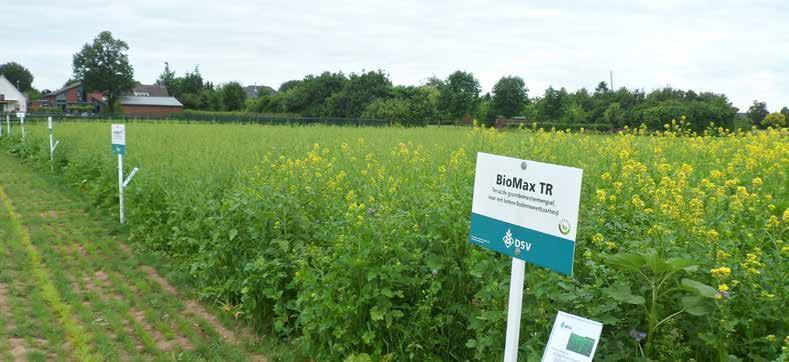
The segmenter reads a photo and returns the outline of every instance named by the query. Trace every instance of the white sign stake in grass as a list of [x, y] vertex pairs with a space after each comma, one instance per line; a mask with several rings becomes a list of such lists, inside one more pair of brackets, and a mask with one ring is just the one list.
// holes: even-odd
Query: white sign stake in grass
[[112, 143], [112, 149], [113, 153], [118, 155], [118, 174], [120, 223], [125, 224], [124, 203], [124, 191], [133, 178], [139, 170], [136, 166], [124, 181], [123, 160], [123, 156], [125, 155], [126, 145], [126, 138], [125, 125], [121, 124], [113, 124], [112, 127], [111, 139]]
[[477, 158], [469, 242], [512, 257], [512, 263], [504, 362], [516, 362], [517, 358], [525, 267], [525, 262], [536, 264], [567, 275], [572, 275], [576, 230], [579, 207], [582, 173], [581, 169], [482, 153], [478, 153]]
[[56, 148], [59, 144], [59, 141], [54, 141], [53, 128], [53, 122], [52, 117], [48, 117], [49, 138], [50, 150], [50, 157], [51, 171], [54, 172], [54, 152]]
[[26, 133], [24, 125], [25, 117], [25, 113], [20, 113], [22, 112], [18, 113], [17, 114], [18, 119], [19, 117], [21, 129], [22, 138], [24, 141], [26, 137]]

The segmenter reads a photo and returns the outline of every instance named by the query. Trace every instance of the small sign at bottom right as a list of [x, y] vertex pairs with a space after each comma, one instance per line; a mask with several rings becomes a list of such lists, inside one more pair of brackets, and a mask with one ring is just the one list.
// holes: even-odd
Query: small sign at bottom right
[[603, 327], [602, 323], [559, 311], [552, 329], [542, 360], [546, 362], [563, 361], [581, 362], [588, 361], [592, 361], [596, 350]]

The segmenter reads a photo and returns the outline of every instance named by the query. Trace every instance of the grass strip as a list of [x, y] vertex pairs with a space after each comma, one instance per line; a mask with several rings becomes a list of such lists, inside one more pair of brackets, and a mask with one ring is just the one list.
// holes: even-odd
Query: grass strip
[[104, 359], [90, 349], [91, 337], [79, 324], [73, 314], [69, 305], [63, 303], [58, 292], [41, 261], [41, 257], [31, 240], [29, 234], [22, 225], [22, 218], [16, 211], [14, 207], [2, 186], [0, 186], [0, 198], [11, 220], [11, 225], [27, 252], [32, 268], [32, 274], [41, 288], [43, 297], [57, 313], [69, 341], [72, 345], [77, 359], [84, 361], [100, 361]]

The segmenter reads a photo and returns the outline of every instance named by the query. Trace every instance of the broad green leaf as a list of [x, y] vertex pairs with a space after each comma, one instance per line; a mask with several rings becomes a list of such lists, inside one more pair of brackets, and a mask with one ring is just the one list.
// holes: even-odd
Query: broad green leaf
[[229, 240], [232, 241], [235, 239], [238, 233], [239, 232], [235, 229], [231, 229], [229, 233]]
[[688, 259], [682, 258], [669, 258], [666, 263], [671, 267], [671, 271], [675, 271], [684, 270], [688, 272], [695, 272], [698, 268], [695, 260]]
[[632, 294], [628, 285], [623, 283], [618, 283], [610, 287], [604, 289], [603, 292], [610, 297], [618, 301], [630, 304], [640, 305], [645, 303], [644, 297]]
[[700, 316], [708, 314], [711, 310], [706, 302], [708, 299], [697, 295], [692, 296], [686, 296], [681, 298], [680, 302], [685, 309], [686, 312], [692, 315], [696, 316]]
[[643, 256], [636, 254], [623, 253], [619, 253], [608, 257], [607, 259], [608, 263], [617, 266], [621, 267], [628, 270], [634, 271], [638, 271], [644, 266], [646, 262]]
[[655, 274], [663, 273], [669, 270], [670, 268], [669, 264], [655, 253], [651, 253], [644, 256], [645, 263], [649, 269], [651, 269]]
[[697, 281], [686, 278], [681, 279], [681, 285], [687, 290], [695, 292], [702, 296], [709, 298], [713, 298], [717, 291], [712, 287]]

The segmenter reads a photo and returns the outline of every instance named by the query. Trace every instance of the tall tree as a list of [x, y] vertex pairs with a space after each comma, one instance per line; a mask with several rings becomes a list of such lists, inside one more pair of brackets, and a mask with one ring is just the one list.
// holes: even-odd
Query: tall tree
[[507, 118], [510, 118], [520, 113], [524, 105], [528, 101], [527, 94], [528, 90], [525, 86], [523, 79], [517, 76], [502, 77], [494, 86], [493, 89], [492, 103], [493, 109], [496, 115], [500, 115]]
[[780, 113], [784, 115], [787, 120], [789, 120], [789, 107], [784, 106], [780, 111]]
[[224, 106], [226, 111], [236, 111], [240, 110], [244, 107], [246, 99], [246, 93], [241, 85], [237, 82], [231, 82], [224, 84], [221, 88], [222, 102]]
[[471, 72], [457, 71], [449, 76], [444, 84], [441, 86], [439, 104], [442, 111], [454, 120], [461, 120], [464, 116], [476, 114], [479, 106], [479, 94], [481, 89], [478, 81]]
[[767, 107], [766, 102], [754, 100], [753, 104], [749, 108], [746, 114], [753, 124], [757, 126], [761, 126], [761, 122], [769, 113]]
[[163, 86], [167, 89], [168, 93], [172, 95], [175, 89], [175, 72], [170, 69], [168, 62], [165, 62], [165, 67], [163, 71], [160, 75], [156, 83], [159, 85]]
[[80, 79], [88, 92], [101, 91], [107, 98], [109, 111], [114, 113], [116, 103], [119, 97], [131, 91], [135, 84], [133, 73], [133, 68], [129, 63], [127, 52], [129, 48], [126, 42], [119, 39], [114, 39], [110, 31], [103, 31], [94, 39], [92, 44], [85, 44], [80, 52], [73, 55], [73, 66], [74, 78]]
[[0, 74], [4, 75], [20, 92], [25, 92], [31, 89], [34, 77], [28, 69], [20, 64], [15, 62], [9, 62], [4, 64], [0, 65]]
[[366, 72], [359, 74], [351, 73], [343, 88], [340, 92], [334, 94], [326, 100], [322, 114], [326, 116], [341, 117], [359, 117], [370, 102], [377, 98], [387, 98], [393, 85], [384, 71], [380, 70]]
[[278, 90], [280, 92], [285, 92], [292, 88], [297, 86], [301, 84], [303, 82], [300, 80], [290, 80], [281, 84]]
[[608, 84], [604, 81], [600, 81], [595, 89], [595, 93], [596, 95], [600, 94], [604, 94], [608, 92], [609, 92]]

